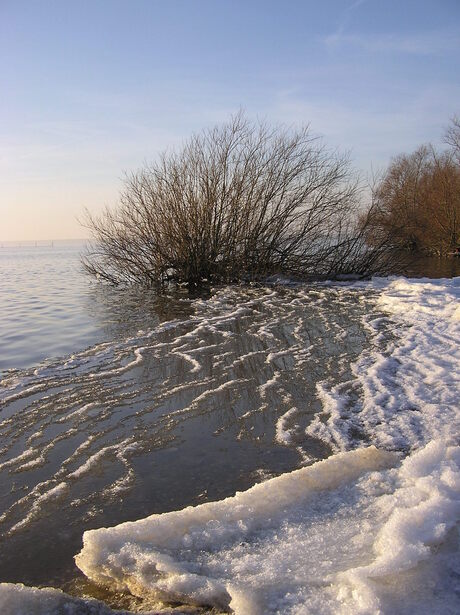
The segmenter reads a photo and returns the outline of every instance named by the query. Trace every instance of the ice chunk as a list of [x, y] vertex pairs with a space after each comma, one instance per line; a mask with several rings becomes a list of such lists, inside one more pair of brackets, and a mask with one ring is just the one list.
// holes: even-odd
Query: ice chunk
[[[394, 465], [397, 455], [370, 447], [352, 452], [339, 454], [310, 466], [267, 481], [225, 500], [149, 517], [143, 520], [85, 532], [83, 550], [76, 558], [77, 565], [94, 582], [119, 590], [128, 590], [139, 596], [148, 595], [163, 600], [233, 609], [238, 613], [273, 613], [293, 590], [297, 591], [312, 580], [317, 583], [333, 570], [342, 570], [336, 555], [350, 543], [352, 552], [357, 549], [349, 540], [362, 530], [362, 523], [349, 523], [349, 514], [356, 516], [351, 504], [357, 497], [351, 486], [364, 474]], [[340, 521], [346, 525], [339, 532]], [[343, 518], [345, 507], [349, 513]]]
[[269, 480], [231, 498], [108, 528], [89, 531], [84, 534], [84, 546], [76, 561], [81, 570], [95, 582], [140, 596], [231, 610], [238, 615], [283, 615], [355, 613], [369, 614], [454, 613], [459, 604], [456, 589], [459, 567], [457, 525], [460, 513], [459, 480], [460, 448], [447, 447], [440, 441], [434, 441], [399, 464], [396, 455], [370, 447], [336, 455], [310, 466]]

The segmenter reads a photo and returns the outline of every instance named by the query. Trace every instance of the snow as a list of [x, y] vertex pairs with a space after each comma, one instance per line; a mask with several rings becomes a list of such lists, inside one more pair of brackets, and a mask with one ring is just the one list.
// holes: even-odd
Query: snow
[[[27, 587], [22, 584], [0, 583], [0, 614], [5, 615], [115, 615], [115, 612], [102, 603], [94, 600], [85, 600], [72, 597], [59, 590], [51, 588], [40, 589], [31, 587]], [[117, 615], [122, 615], [122, 611], [117, 611]]]
[[27, 525], [28, 523], [39, 515], [44, 504], [53, 500], [56, 501], [68, 490], [68, 486], [65, 482], [61, 482], [43, 493], [36, 498], [27, 516], [10, 528], [9, 532], [10, 534]]
[[[329, 459], [265, 482], [225, 500], [84, 533], [84, 550], [75, 558], [80, 569], [95, 582], [139, 595], [152, 595], [159, 599], [233, 610], [236, 614], [369, 613], [455, 613], [458, 608], [456, 580], [459, 571], [457, 525], [460, 514], [460, 449], [454, 445], [458, 434], [459, 280], [411, 280], [392, 278], [355, 283], [354, 287], [378, 291], [378, 305], [365, 321], [373, 342], [352, 367], [352, 380], [332, 386], [323, 381], [316, 388], [324, 410], [307, 428], [307, 434], [322, 438], [338, 452]], [[290, 443], [296, 411], [293, 407], [278, 418], [275, 438], [285, 446]], [[262, 397], [271, 382], [259, 389]]]
[[92, 467], [99, 465], [103, 458], [110, 454], [115, 455], [119, 458], [123, 458], [123, 454], [136, 446], [132, 443], [132, 439], [127, 439], [118, 444], [104, 447], [92, 455], [74, 471], [67, 476], [71, 479], [79, 478], [91, 471]]
[[[187, 508], [181, 511], [152, 516], [140, 521], [122, 524], [114, 528], [89, 531], [84, 534], [84, 548], [76, 558], [77, 565], [92, 581], [108, 585], [117, 590], [129, 590], [135, 594], [151, 593], [161, 599], [184, 601], [193, 604], [210, 604], [220, 608], [227, 608], [234, 597], [243, 593], [253, 602], [255, 598], [244, 580], [254, 581], [258, 594], [262, 580], [257, 571], [268, 567], [267, 550], [272, 541], [286, 530], [287, 514], [296, 520], [305, 508], [308, 519], [308, 504], [312, 499], [355, 480], [366, 471], [384, 468], [396, 462], [395, 455], [370, 448], [338, 455], [330, 459], [267, 481], [225, 500]], [[273, 554], [272, 564], [278, 569], [268, 568], [264, 590], [270, 585], [273, 574], [281, 574], [285, 565], [292, 565], [292, 547], [287, 549], [286, 557], [280, 559], [282, 551], [290, 546], [288, 537]], [[233, 586], [236, 582], [237, 592], [233, 594]], [[242, 574], [237, 573], [242, 566]]]
[[290, 409], [279, 418], [276, 424], [276, 428], [275, 437], [278, 442], [283, 445], [289, 445], [292, 440], [292, 430], [288, 426], [290, 422], [290, 419], [298, 413], [298, 409], [294, 407]]
[[460, 433], [459, 391], [460, 339], [460, 277], [449, 280], [409, 280], [404, 278], [374, 279], [370, 284], [361, 283], [359, 287], [379, 289], [378, 308], [385, 312], [386, 316], [370, 314], [366, 323], [374, 340], [370, 349], [364, 352], [352, 367], [354, 379], [331, 387], [327, 381], [318, 384], [317, 393], [323, 405], [323, 414], [318, 414], [307, 430], [308, 434], [323, 439], [337, 450], [347, 450], [359, 444], [352, 434], [363, 434], [377, 446], [392, 450], [413, 450], [439, 437], [450, 440]]
[[[459, 515], [460, 448], [447, 447], [437, 440], [399, 464], [397, 455], [371, 447], [338, 454], [305, 468], [268, 480], [230, 498], [107, 528], [85, 532], [83, 549], [76, 559], [77, 565], [91, 580], [118, 590], [127, 590], [136, 595], [232, 610], [238, 615], [322, 613], [410, 613], [455, 612], [456, 553], [449, 552], [455, 545], [450, 533]], [[439, 602], [436, 595], [442, 589], [446, 593]], [[407, 588], [400, 580], [411, 577]], [[449, 546], [444, 553], [439, 545]]]
[[278, 381], [280, 376], [280, 372], [279, 371], [275, 371], [274, 376], [266, 381], [266, 382], [258, 387], [259, 392], [262, 399], [265, 399], [267, 395], [267, 390], [276, 385]]
[[90, 378], [103, 378], [109, 376], [121, 374], [131, 369], [143, 361], [143, 354], [142, 354], [145, 349], [143, 346], [134, 350], [135, 359], [123, 366], [106, 371], [102, 371], [90, 374]]

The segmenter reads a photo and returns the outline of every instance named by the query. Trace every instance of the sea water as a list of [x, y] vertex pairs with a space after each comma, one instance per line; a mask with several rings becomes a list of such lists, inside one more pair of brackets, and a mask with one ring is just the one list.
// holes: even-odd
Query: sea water
[[0, 470], [1, 484], [0, 613], [109, 613], [111, 607], [131, 612], [234, 612], [245, 615], [272, 613], [454, 613], [458, 610], [459, 426], [459, 279], [382, 278], [356, 283], [215, 288], [198, 297], [176, 289], [161, 295], [149, 291], [117, 290], [90, 283], [80, 272], [77, 246], [31, 247], [3, 251], [1, 292], [2, 376], [0, 392]]

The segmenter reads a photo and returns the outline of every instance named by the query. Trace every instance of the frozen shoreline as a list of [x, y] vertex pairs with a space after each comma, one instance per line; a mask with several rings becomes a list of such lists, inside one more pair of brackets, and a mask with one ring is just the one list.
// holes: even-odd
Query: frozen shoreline
[[[441, 280], [388, 278], [342, 285], [344, 289], [376, 290], [381, 313], [365, 316], [373, 343], [352, 366], [352, 379], [331, 386], [326, 381], [316, 386], [323, 410], [307, 428], [307, 434], [325, 441], [336, 453], [328, 459], [269, 480], [228, 499], [85, 533], [83, 550], [76, 561], [87, 576], [100, 583], [157, 600], [177, 600], [187, 604], [210, 605], [245, 615], [321, 613], [454, 613], [458, 604], [455, 581], [458, 566], [459, 472], [459, 382], [458, 377], [460, 326], [460, 278]], [[44, 609], [65, 599], [10, 585], [0, 586], [0, 606], [5, 614], [16, 615], [26, 599], [30, 613], [52, 613]], [[287, 447], [300, 437], [295, 407], [281, 415], [276, 426], [276, 440]], [[200, 369], [199, 355], [187, 353], [191, 371]], [[395, 336], [382, 334], [390, 332], [396, 324]], [[267, 381], [261, 395], [272, 385]], [[280, 360], [273, 352], [270, 361]]]
[[[267, 481], [231, 498], [104, 529], [85, 532], [83, 551], [77, 556], [77, 563], [91, 579], [115, 590], [132, 592], [160, 610], [162, 601], [211, 606], [219, 612], [231, 611], [239, 615], [331, 613], [454, 613], [457, 605], [458, 543], [454, 534], [460, 511], [460, 447], [448, 447], [436, 440], [400, 463], [397, 454], [379, 451], [372, 447], [334, 455], [328, 459]], [[63, 613], [106, 615], [112, 612], [103, 604], [69, 597], [56, 590], [41, 590], [3, 583], [0, 587], [0, 606], [4, 614], [53, 615]]]

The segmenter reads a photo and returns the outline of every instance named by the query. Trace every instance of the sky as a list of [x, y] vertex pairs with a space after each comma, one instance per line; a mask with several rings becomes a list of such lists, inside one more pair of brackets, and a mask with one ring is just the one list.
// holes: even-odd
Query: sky
[[163, 149], [177, 147], [192, 133], [225, 120], [242, 108], [248, 117], [297, 126], [307, 124], [333, 148], [349, 151], [355, 167], [365, 175], [385, 167], [392, 157], [430, 141], [441, 148], [443, 134], [453, 114], [460, 115], [460, 0], [0, 0], [0, 241], [58, 239], [88, 237], [88, 232], [79, 222], [85, 207], [95, 213], [116, 202], [125, 171], [135, 170], [152, 161]]

